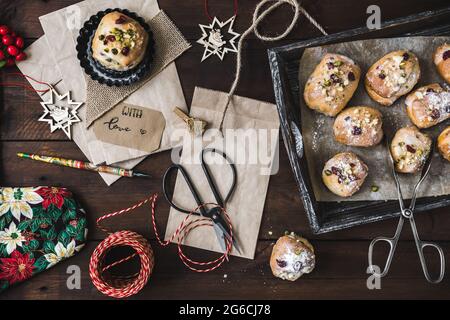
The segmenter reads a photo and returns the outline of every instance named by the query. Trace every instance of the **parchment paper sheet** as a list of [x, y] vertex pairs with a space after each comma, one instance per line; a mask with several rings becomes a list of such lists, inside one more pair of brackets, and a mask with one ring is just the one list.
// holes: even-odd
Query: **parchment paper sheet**
[[[415, 89], [434, 82], [444, 82], [437, 72], [432, 60], [433, 51], [440, 45], [446, 42], [450, 42], [450, 37], [409, 37], [407, 38], [375, 39], [343, 43], [311, 48], [306, 49], [300, 61], [299, 76], [301, 119], [301, 126], [309, 172], [317, 201], [343, 201], [384, 200], [397, 199], [396, 189], [388, 160], [388, 152], [383, 141], [377, 147], [367, 148], [350, 147], [335, 142], [332, 128], [335, 118], [328, 117], [309, 109], [304, 102], [303, 95], [304, 86], [309, 76], [320, 61], [324, 54], [329, 53], [343, 54], [353, 59], [361, 68], [362, 76], [357, 90], [347, 106], [357, 106], [364, 105], [376, 108], [383, 114], [383, 130], [391, 140], [397, 129], [407, 125], [412, 125], [406, 113], [405, 96], [400, 98], [390, 107], [382, 106], [369, 97], [364, 87], [364, 76], [370, 66], [383, 56], [391, 51], [404, 49], [414, 52], [420, 60], [421, 78]], [[350, 151], [360, 156], [369, 167], [369, 175], [360, 191], [349, 198], [342, 198], [335, 195], [326, 188], [321, 179], [321, 173], [325, 162], [338, 152]], [[450, 163], [444, 159], [435, 151], [431, 170], [429, 175], [423, 183], [419, 192], [419, 197], [445, 195], [450, 193]], [[401, 175], [402, 189], [405, 198], [411, 198], [412, 189], [420, 174], [413, 175]], [[448, 120], [436, 126], [422, 131], [431, 135], [435, 140], [440, 132], [450, 124]], [[378, 192], [371, 192], [372, 185], [380, 187]]]
[[[276, 149], [278, 145], [279, 127], [279, 120], [275, 105], [260, 101], [243, 97], [234, 96], [224, 120], [224, 129], [266, 129], [270, 132], [267, 139], [256, 136], [252, 137], [247, 136], [247, 143], [239, 143], [239, 138], [230, 140], [223, 143], [223, 135], [217, 131], [207, 131], [203, 140], [203, 148], [214, 147], [225, 152], [232, 160], [236, 166], [237, 176], [236, 188], [231, 198], [226, 205], [226, 209], [231, 219], [233, 226], [233, 232], [241, 249], [241, 255], [234, 248], [231, 254], [251, 259], [254, 257], [261, 220], [270, 177], [269, 173], [275, 163]], [[218, 128], [225, 103], [226, 93], [196, 87], [191, 107], [191, 116], [208, 121], [208, 128]], [[202, 169], [198, 161], [201, 148], [193, 149], [189, 147], [191, 141], [189, 137], [184, 140], [183, 151], [180, 162], [184, 166], [203, 201], [216, 203]], [[194, 230], [184, 241], [186, 245], [213, 251], [222, 252], [212, 227], [202, 227]], [[227, 193], [231, 185], [232, 179], [231, 169], [224, 163], [211, 162], [209, 157], [204, 158], [209, 165], [211, 173], [223, 198]], [[194, 209], [198, 206], [179, 172], [175, 185], [173, 200], [175, 204], [188, 209]], [[165, 235], [166, 240], [173, 234], [186, 215], [171, 208]], [[250, 147], [259, 143], [270, 146], [261, 161], [253, 162], [250, 156], [244, 161], [239, 160], [241, 156], [252, 153]], [[197, 138], [195, 142], [202, 145], [202, 141]], [[227, 146], [225, 151], [223, 145]]]

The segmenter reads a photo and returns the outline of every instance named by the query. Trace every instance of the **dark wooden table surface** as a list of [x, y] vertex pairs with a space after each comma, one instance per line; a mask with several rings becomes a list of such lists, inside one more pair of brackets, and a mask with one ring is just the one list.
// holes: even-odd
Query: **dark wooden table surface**
[[[142, 209], [128, 216], [115, 219], [108, 224], [115, 229], [132, 229], [150, 238], [156, 257], [156, 265], [149, 283], [134, 299], [224, 299], [253, 298], [257, 299], [376, 298], [450, 298], [450, 281], [448, 276], [440, 285], [430, 285], [424, 279], [411, 232], [407, 226], [402, 237], [389, 275], [381, 281], [381, 290], [369, 290], [366, 285], [367, 251], [371, 239], [379, 235], [388, 235], [394, 232], [397, 221], [391, 220], [318, 236], [311, 233], [284, 148], [280, 144], [280, 172], [271, 178], [256, 253], [255, 260], [234, 258], [217, 271], [207, 274], [198, 274], [187, 270], [178, 258], [174, 244], [161, 250], [150, 228], [148, 210]], [[1, 185], [6, 186], [29, 186], [44, 185], [65, 186], [73, 191], [87, 211], [90, 224], [89, 244], [78, 255], [66, 261], [1, 295], [0, 299], [106, 299], [91, 283], [88, 272], [88, 262], [93, 249], [105, 237], [102, 232], [94, 228], [94, 220], [103, 213], [122, 208], [146, 197], [149, 193], [161, 191], [161, 175], [170, 163], [170, 153], [164, 152], [149, 157], [136, 168], [157, 177], [151, 181], [122, 179], [108, 188], [97, 174], [47, 165], [30, 161], [21, 161], [16, 158], [17, 151], [61, 155], [73, 159], [83, 158], [81, 151], [61, 133], [50, 133], [47, 124], [37, 121], [42, 111], [34, 94], [19, 88], [1, 88], [0, 93]], [[331, 33], [364, 25], [367, 17], [366, 9], [369, 4], [378, 4], [381, 8], [382, 19], [389, 19], [438, 8], [448, 5], [448, 0], [397, 0], [327, 0], [315, 1], [302, 1], [305, 8]], [[242, 78], [237, 94], [273, 102], [274, 98], [266, 51], [269, 47], [321, 35], [302, 17], [287, 39], [276, 43], [262, 43], [253, 36], [246, 43], [243, 56], [244, 64]], [[316, 249], [317, 265], [314, 272], [293, 283], [273, 278], [268, 263], [273, 243], [287, 229], [295, 231], [310, 239]], [[176, 61], [186, 101], [190, 105], [195, 85], [227, 91], [232, 81], [234, 72], [234, 56], [230, 55], [222, 62], [212, 58], [200, 64], [202, 48], [194, 43], [192, 48]], [[8, 24], [31, 43], [43, 33], [37, 17], [77, 2], [72, 0], [0, 0], [0, 22]], [[175, 22], [186, 37], [193, 42], [199, 37], [198, 23], [206, 23], [201, 0], [160, 0], [160, 5]], [[437, 241], [445, 250], [447, 261], [450, 261], [450, 217], [448, 207], [418, 215], [416, 219], [422, 239]], [[247, 27], [257, 0], [240, 0], [235, 30], [240, 31]], [[72, 264], [80, 266], [82, 273], [81, 290], [68, 290], [66, 268]], [[272, 15], [263, 28], [274, 34], [284, 27], [289, 10]], [[209, 1], [211, 13], [222, 17], [228, 17], [232, 11], [232, 0]], [[160, 200], [159, 211], [159, 228], [164, 228], [168, 213], [168, 205]], [[194, 256], [202, 259], [212, 256], [199, 250], [187, 250]], [[18, 70], [12, 69], [0, 71], [1, 80], [11, 79], [6, 73]], [[436, 262], [430, 268], [436, 269]]]

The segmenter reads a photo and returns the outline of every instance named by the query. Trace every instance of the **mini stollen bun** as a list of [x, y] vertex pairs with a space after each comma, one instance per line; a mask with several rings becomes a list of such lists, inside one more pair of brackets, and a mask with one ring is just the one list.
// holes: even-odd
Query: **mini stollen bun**
[[438, 137], [437, 144], [438, 142], [438, 148], [441, 154], [446, 160], [450, 161], [450, 126], [446, 127], [443, 131]]
[[450, 118], [450, 92], [441, 87], [439, 83], [434, 83], [420, 88], [409, 94], [406, 98], [405, 103], [407, 107], [407, 113], [411, 121], [419, 128], [429, 128]]
[[92, 48], [93, 58], [105, 67], [112, 70], [119, 71], [126, 71], [134, 68], [142, 61], [146, 53], [149, 37], [146, 31], [138, 22], [122, 13], [115, 11], [105, 15], [100, 22], [93, 39], [92, 44]]
[[390, 151], [395, 163], [395, 168], [397, 172], [404, 173], [415, 173], [421, 170], [431, 150], [432, 140], [428, 135], [421, 132], [414, 126], [410, 126], [399, 129], [394, 136], [391, 143]]
[[417, 83], [420, 77], [420, 70], [419, 61], [416, 55], [409, 51], [399, 50], [390, 53], [384, 56], [370, 67], [365, 77], [365, 87], [367, 92], [372, 99], [381, 104], [386, 106], [390, 106], [400, 97], [410, 92]]
[[279, 238], [273, 248], [270, 260], [270, 265], [273, 275], [284, 280], [295, 281], [304, 274], [311, 273], [315, 266], [315, 258], [314, 249], [308, 240], [299, 236], [294, 233], [291, 233]]
[[436, 66], [437, 70], [443, 79], [448, 83], [450, 83], [450, 45], [446, 43], [437, 48], [434, 54], [433, 61], [434, 59], [434, 63]]
[[349, 197], [358, 191], [359, 191], [365, 180], [368, 174], [368, 167], [357, 155], [351, 152], [344, 152], [337, 154], [326, 163], [322, 172], [322, 180], [328, 189], [335, 194], [341, 197]]
[[333, 128], [335, 139], [336, 141], [349, 146], [366, 147], [370, 147], [379, 144], [383, 137], [382, 120], [382, 114], [377, 110], [373, 108], [364, 106], [358, 106], [345, 109], [338, 115], [334, 123]]
[[334, 117], [346, 106], [357, 88], [360, 78], [361, 71], [358, 65], [351, 59], [343, 55], [328, 53], [322, 59], [308, 79], [305, 85], [304, 92], [304, 100], [309, 108], [326, 115]]

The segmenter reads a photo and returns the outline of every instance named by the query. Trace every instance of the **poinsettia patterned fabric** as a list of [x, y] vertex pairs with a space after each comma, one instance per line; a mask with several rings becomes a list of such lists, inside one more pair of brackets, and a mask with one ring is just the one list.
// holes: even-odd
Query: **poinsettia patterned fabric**
[[53, 266], [59, 262], [72, 256], [85, 245], [87, 233], [85, 211], [77, 204], [70, 191], [64, 188], [42, 187], [18, 187], [14, 188], [8, 187], [0, 188], [0, 292], [5, 290], [12, 285], [23, 281]]

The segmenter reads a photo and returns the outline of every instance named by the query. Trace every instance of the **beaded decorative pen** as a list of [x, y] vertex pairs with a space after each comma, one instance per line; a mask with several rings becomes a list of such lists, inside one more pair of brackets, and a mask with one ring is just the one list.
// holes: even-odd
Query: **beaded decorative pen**
[[102, 165], [97, 166], [91, 163], [77, 160], [73, 160], [55, 157], [45, 156], [33, 154], [21, 153], [17, 153], [17, 157], [24, 158], [44, 162], [52, 164], [90, 171], [107, 173], [127, 177], [150, 177], [149, 175], [141, 173], [135, 172], [133, 170], [125, 169], [117, 167]]

